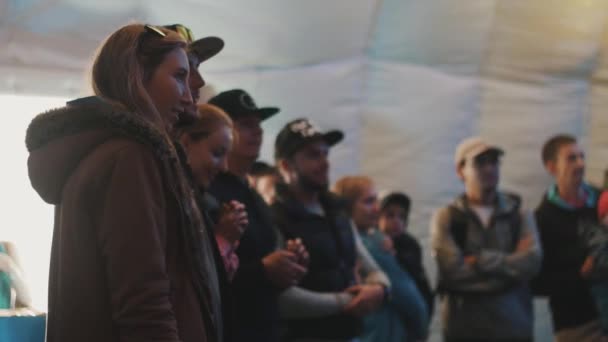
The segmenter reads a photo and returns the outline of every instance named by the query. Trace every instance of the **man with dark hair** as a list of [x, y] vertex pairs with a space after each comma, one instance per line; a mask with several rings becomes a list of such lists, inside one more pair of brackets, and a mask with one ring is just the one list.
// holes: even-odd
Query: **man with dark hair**
[[596, 212], [599, 191], [584, 182], [585, 160], [584, 152], [574, 137], [562, 134], [553, 137], [544, 144], [542, 151], [542, 158], [545, 168], [554, 177], [554, 183], [545, 194], [535, 213], [544, 254], [541, 271], [532, 284], [536, 295], [548, 296], [556, 339], [559, 342], [597, 341], [601, 334], [601, 327], [598, 320], [598, 315], [588, 284], [581, 275], [582, 267], [587, 256], [587, 252], [580, 238], [581, 227], [598, 222]]
[[545, 142], [542, 149], [542, 153], [541, 157], [544, 165], [551, 161], [555, 161], [558, 157], [559, 151], [562, 146], [569, 145], [577, 144], [577, 139], [570, 135], [563, 134], [559, 134], [551, 138]]
[[440, 294], [444, 337], [447, 342], [500, 341], [533, 341], [533, 321], [532, 298], [528, 282], [537, 272], [540, 265], [541, 250], [537, 237], [535, 224], [531, 214], [523, 210], [519, 196], [499, 190], [499, 165], [503, 150], [476, 137], [464, 140], [458, 147], [455, 154], [455, 166], [459, 177], [464, 183], [465, 191], [449, 205], [440, 209], [434, 214], [431, 225], [431, 244], [438, 266], [439, 277], [438, 290]]
[[[277, 196], [272, 208], [277, 225], [285, 238], [301, 239], [310, 253], [310, 262], [308, 273], [302, 280], [298, 294], [293, 289], [281, 295], [281, 300], [284, 304], [283, 316], [286, 320], [286, 341], [351, 341], [359, 335], [362, 322], [361, 317], [377, 309], [388, 296], [390, 289], [390, 281], [380, 269], [363, 245], [350, 218], [345, 202], [329, 192], [329, 149], [343, 139], [343, 133], [337, 130], [321, 133], [308, 119], [297, 119], [285, 125], [275, 140], [275, 158], [284, 182], [277, 186]], [[359, 263], [364, 284], [357, 283], [357, 263]]]
[[408, 230], [408, 226], [411, 202], [410, 198], [405, 193], [395, 192], [388, 194], [382, 198], [380, 204], [379, 229], [392, 239], [394, 249], [396, 253], [396, 257], [401, 267], [407, 271], [412, 277], [415, 282], [418, 289], [424, 298], [430, 318], [434, 310], [434, 295], [422, 263], [422, 249], [418, 241]]

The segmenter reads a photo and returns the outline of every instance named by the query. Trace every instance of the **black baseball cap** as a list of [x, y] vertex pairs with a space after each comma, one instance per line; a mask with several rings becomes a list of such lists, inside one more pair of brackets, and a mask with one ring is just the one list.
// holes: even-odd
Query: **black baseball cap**
[[194, 36], [189, 28], [181, 24], [164, 25], [163, 27], [178, 33], [183, 38], [184, 38], [189, 45], [188, 50], [196, 55], [199, 59], [199, 63], [205, 61], [214, 56], [222, 50], [224, 46], [224, 42], [221, 38], [212, 36], [206, 37], [196, 40], [194, 40]]
[[279, 133], [275, 141], [275, 159], [288, 158], [292, 156], [300, 149], [307, 144], [321, 140], [325, 141], [330, 147], [335, 145], [344, 139], [344, 132], [337, 130], [333, 130], [323, 133], [307, 119], [303, 118], [300, 118], [287, 123]]
[[234, 89], [222, 92], [210, 99], [208, 103], [219, 107], [225, 111], [233, 120], [247, 116], [254, 115], [259, 117], [263, 121], [278, 113], [280, 109], [276, 107], [267, 107], [259, 108], [251, 96], [245, 91], [241, 89]]
[[409, 214], [411, 203], [410, 197], [405, 194], [400, 192], [392, 192], [383, 197], [380, 202], [380, 206], [381, 210], [385, 210], [389, 206], [394, 204], [398, 205], [404, 209]]

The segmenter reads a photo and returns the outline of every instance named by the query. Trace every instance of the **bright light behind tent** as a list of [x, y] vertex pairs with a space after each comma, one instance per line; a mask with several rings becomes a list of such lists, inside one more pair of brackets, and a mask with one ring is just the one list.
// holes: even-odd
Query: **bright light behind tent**
[[66, 99], [55, 97], [0, 95], [0, 102], [3, 106], [3, 122], [0, 129], [0, 153], [2, 157], [2, 177], [0, 177], [0, 205], [1, 211], [0, 220], [0, 241], [12, 241], [18, 249], [20, 260], [30, 291], [34, 307], [40, 310], [46, 311], [47, 301], [48, 274], [53, 226], [53, 206], [46, 204], [32, 188], [28, 177], [27, 164], [28, 153], [25, 144], [25, 133], [28, 125], [34, 116], [51, 108], [61, 106], [65, 103]]

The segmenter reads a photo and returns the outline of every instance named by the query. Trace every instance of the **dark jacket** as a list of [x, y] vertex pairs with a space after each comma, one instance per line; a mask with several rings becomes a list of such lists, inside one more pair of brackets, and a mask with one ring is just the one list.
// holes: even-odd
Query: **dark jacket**
[[[239, 201], [245, 205], [249, 222], [236, 251], [239, 258], [239, 267], [232, 281], [232, 292], [234, 300], [236, 325], [234, 331], [234, 341], [268, 342], [279, 341], [278, 295], [280, 290], [273, 285], [267, 277], [262, 263], [262, 259], [276, 250], [277, 246], [276, 233], [269, 208], [258, 193], [249, 187], [247, 182], [230, 173], [220, 173], [210, 185], [209, 192], [221, 203], [226, 203], [232, 200]], [[213, 216], [217, 220], [217, 212]]]
[[579, 237], [580, 225], [597, 223], [597, 213], [596, 206], [570, 210], [560, 207], [549, 200], [545, 195], [543, 200], [535, 212], [541, 242], [544, 253], [540, 274], [533, 280], [533, 290], [536, 295], [548, 296], [555, 331], [579, 326], [597, 319], [598, 315], [588, 284], [580, 275], [581, 268], [587, 256], [587, 250], [584, 243]]
[[[321, 196], [321, 202], [325, 215], [321, 216], [310, 212], [290, 194], [285, 184], [276, 186], [277, 196], [272, 207], [275, 219], [279, 228], [285, 239], [291, 239], [300, 238], [310, 254], [308, 272], [301, 281], [299, 286], [309, 290], [321, 292], [340, 292], [355, 284], [354, 270], [357, 256], [354, 238], [350, 220], [343, 202], [328, 192]], [[360, 332], [362, 321], [352, 316], [343, 313], [320, 318], [300, 319], [291, 319], [287, 321], [287, 339], [293, 339], [304, 338], [347, 339], [356, 337]]]
[[418, 289], [424, 298], [427, 305], [427, 309], [430, 317], [432, 317], [434, 309], [434, 294], [423, 266], [422, 261], [422, 249], [417, 239], [408, 233], [403, 233], [393, 238], [393, 242], [396, 253], [396, 257], [401, 267], [409, 273], [415, 282]]
[[107, 342], [111, 341], [132, 342], [154, 341], [193, 342], [221, 340], [221, 319], [217, 279], [208, 239], [204, 234], [200, 213], [182, 179], [183, 174], [172, 145], [156, 128], [140, 117], [95, 98], [87, 98], [70, 102], [67, 106], [40, 115], [33, 120], [28, 129], [26, 141], [29, 152], [28, 169], [32, 185], [46, 203], [55, 204], [55, 220], [50, 269], [47, 332], [47, 342]]

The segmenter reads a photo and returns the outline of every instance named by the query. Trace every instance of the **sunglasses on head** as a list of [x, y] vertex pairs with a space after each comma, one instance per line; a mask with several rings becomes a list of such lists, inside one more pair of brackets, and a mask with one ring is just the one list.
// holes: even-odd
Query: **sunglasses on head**
[[142, 31], [139, 37], [137, 44], [137, 48], [138, 52], [142, 52], [141, 51], [144, 41], [153, 36], [156, 37], [160, 37], [161, 39], [167, 36], [168, 35], [164, 32], [158, 27], [151, 25], [148, 24], [144, 25], [144, 31]]
[[161, 29], [157, 27], [152, 25], [146, 24], [145, 26], [144, 24], [145, 32], [153, 33], [156, 34], [161, 37], [166, 37], [166, 33], [164, 33]]
[[175, 24], [171, 25], [165, 26], [166, 28], [176, 32], [189, 44], [193, 42], [194, 41], [194, 37], [191, 30], [187, 27], [180, 24]]

